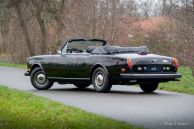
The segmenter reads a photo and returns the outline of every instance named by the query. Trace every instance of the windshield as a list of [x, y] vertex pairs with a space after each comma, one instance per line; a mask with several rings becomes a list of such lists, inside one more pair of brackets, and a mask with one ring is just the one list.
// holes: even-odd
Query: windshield
[[82, 53], [86, 52], [87, 48], [90, 46], [98, 47], [106, 45], [105, 44], [105, 42], [98, 40], [100, 41], [96, 40], [76, 40], [74, 41], [75, 40], [71, 41], [67, 44], [67, 46], [63, 48], [62, 53]]

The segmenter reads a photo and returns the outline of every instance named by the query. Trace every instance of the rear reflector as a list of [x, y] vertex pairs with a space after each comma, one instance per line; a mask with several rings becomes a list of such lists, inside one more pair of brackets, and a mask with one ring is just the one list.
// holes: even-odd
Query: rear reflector
[[132, 61], [129, 57], [128, 60], [127, 60], [129, 68], [132, 69], [133, 63], [132, 65]]
[[121, 68], [121, 72], [126, 72], [126, 69], [125, 68]]
[[172, 62], [175, 67], [178, 68], [179, 66], [178, 60], [175, 58], [174, 57]]

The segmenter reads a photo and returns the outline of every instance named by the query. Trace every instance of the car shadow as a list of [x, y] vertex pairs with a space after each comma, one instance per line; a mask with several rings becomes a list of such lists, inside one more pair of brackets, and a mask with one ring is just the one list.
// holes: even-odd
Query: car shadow
[[64, 93], [79, 94], [77, 93], [81, 94], [85, 94], [92, 95], [100, 94], [108, 96], [115, 95], [126, 95], [130, 96], [128, 95], [145, 96], [176, 96], [176, 94], [173, 94], [169, 92], [161, 92], [160, 90], [156, 90], [156, 91], [151, 93], [147, 93], [140, 91], [132, 91], [116, 90], [114, 89], [112, 90], [108, 93], [99, 93], [94, 91], [94, 89], [89, 87], [89, 88], [82, 89], [74, 88], [54, 88], [47, 90], [42, 91], [36, 90], [31, 90], [31, 92], [42, 92], [46, 93], [45, 92], [49, 93], [53, 92], [51, 93]]

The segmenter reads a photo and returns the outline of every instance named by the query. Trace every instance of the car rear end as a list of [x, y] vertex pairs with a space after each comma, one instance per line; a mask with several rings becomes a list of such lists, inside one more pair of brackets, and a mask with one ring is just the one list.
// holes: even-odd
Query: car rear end
[[120, 77], [122, 81], [128, 81], [132, 83], [133, 82], [134, 83], [155, 82], [159, 83], [160, 82], [177, 81], [181, 78], [181, 74], [177, 72], [178, 68], [178, 60], [175, 58], [167, 57], [158, 55], [150, 54], [145, 54], [134, 53], [130, 54], [122, 54], [116, 55], [127, 59], [126, 66], [121, 68]]

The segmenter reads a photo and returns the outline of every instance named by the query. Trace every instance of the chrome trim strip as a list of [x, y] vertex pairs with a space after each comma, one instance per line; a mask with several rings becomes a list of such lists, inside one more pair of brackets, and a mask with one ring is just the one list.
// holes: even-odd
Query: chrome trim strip
[[59, 80], [90, 80], [90, 78], [68, 78], [54, 77], [47, 77], [48, 79]]

